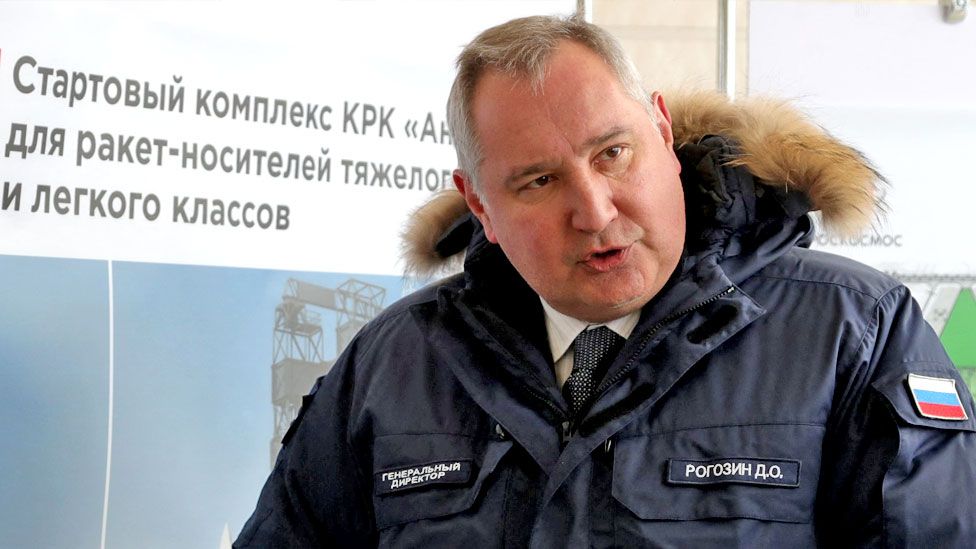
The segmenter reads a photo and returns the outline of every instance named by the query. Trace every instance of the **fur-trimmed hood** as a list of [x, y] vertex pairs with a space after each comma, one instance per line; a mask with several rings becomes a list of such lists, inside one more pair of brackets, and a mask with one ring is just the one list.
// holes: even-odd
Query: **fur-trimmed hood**
[[[723, 96], [711, 91], [667, 93], [676, 150], [680, 158], [684, 150], [693, 147], [708, 136], [716, 136], [735, 144], [734, 154], [721, 156], [721, 167], [745, 169], [761, 185], [768, 187], [778, 195], [803, 204], [799, 211], [795, 208], [785, 208], [784, 214], [799, 218], [808, 211], [819, 211], [825, 229], [838, 234], [854, 234], [866, 228], [882, 208], [879, 197], [884, 180], [861, 153], [835, 139], [786, 102], [767, 98], [748, 98], [732, 103]], [[471, 229], [463, 230], [462, 226], [473, 222], [464, 199], [456, 190], [449, 190], [434, 196], [411, 216], [403, 235], [404, 259], [408, 273], [430, 275], [456, 264], [471, 238]]]

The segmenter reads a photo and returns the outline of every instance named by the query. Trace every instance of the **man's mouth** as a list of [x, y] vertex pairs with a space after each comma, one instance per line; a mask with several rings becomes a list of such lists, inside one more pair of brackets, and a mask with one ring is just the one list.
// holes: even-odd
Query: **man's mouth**
[[629, 247], [614, 247], [589, 253], [582, 259], [581, 263], [587, 267], [599, 272], [607, 272], [620, 265], [625, 261], [629, 250]]

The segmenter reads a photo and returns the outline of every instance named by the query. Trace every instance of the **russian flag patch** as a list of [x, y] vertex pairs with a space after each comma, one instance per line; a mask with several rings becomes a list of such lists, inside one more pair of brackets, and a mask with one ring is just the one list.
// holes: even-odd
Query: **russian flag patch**
[[908, 385], [919, 414], [924, 417], [937, 419], [963, 421], [969, 419], [956, 389], [955, 380], [951, 379], [930, 377], [913, 374], [908, 375]]

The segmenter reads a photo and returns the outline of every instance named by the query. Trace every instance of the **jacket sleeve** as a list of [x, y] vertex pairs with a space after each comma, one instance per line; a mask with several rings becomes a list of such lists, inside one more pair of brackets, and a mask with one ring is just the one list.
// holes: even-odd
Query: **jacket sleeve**
[[[879, 301], [858, 346], [853, 368], [838, 382], [838, 394], [825, 448], [818, 502], [818, 536], [826, 546], [887, 547], [973, 547], [976, 543], [976, 425], [972, 396], [932, 329], [923, 318], [920, 309], [903, 286], [886, 293]], [[910, 374], [952, 380], [968, 419], [950, 420], [925, 417], [918, 409], [907, 381]]]
[[283, 446], [273, 469], [262, 490], [254, 512], [243, 528], [233, 548], [367, 547], [376, 545], [370, 494], [361, 466], [361, 458], [353, 448], [349, 425], [354, 392], [353, 342], [329, 373], [317, 381], [310, 394], [304, 397], [301, 410], [283, 439]]

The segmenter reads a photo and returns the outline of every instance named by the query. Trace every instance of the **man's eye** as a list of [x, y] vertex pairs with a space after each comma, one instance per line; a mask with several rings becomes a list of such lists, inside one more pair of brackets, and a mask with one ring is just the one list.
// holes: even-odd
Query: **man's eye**
[[630, 164], [633, 152], [627, 145], [614, 145], [603, 150], [594, 161], [596, 167], [605, 173], [619, 173], [623, 170], [626, 170]]
[[623, 152], [623, 146], [613, 146], [604, 150], [603, 154], [606, 158], [613, 159], [619, 157]]
[[535, 189], [543, 187], [548, 184], [553, 180], [553, 176], [547, 175], [543, 175], [529, 182], [524, 188], [527, 189]]

